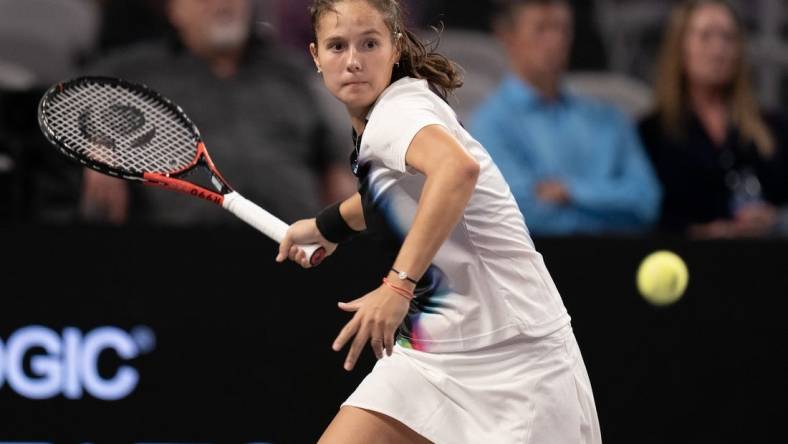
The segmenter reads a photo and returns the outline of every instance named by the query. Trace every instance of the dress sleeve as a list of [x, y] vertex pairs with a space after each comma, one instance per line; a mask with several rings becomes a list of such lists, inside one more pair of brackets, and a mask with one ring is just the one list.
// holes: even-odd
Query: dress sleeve
[[431, 125], [441, 125], [450, 128], [434, 100], [441, 100], [437, 97], [429, 97], [429, 91], [421, 92], [404, 94], [393, 97], [385, 103], [381, 103], [373, 112], [364, 134], [362, 149], [367, 151], [366, 156], [376, 159], [388, 168], [404, 173], [408, 172], [405, 158], [409, 147], [413, 139], [420, 130]]

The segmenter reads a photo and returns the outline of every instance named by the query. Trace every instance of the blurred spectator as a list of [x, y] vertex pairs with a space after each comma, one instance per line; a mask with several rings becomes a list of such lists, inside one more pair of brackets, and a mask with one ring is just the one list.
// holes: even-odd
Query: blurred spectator
[[[489, 33], [497, 9], [504, 7], [512, 0], [432, 0], [428, 2], [412, 2], [411, 9], [420, 26], [426, 28], [443, 25], [447, 30], [452, 31], [462, 30]], [[573, 70], [599, 70], [607, 68], [607, 59], [601, 36], [593, 19], [595, 15], [595, 7], [594, 2], [585, 0], [575, 0], [570, 2], [579, 20], [575, 23], [574, 32], [577, 37], [576, 44], [572, 47], [570, 55], [569, 68]]]
[[532, 232], [539, 235], [558, 235], [578, 233], [627, 232], [644, 230], [657, 219], [660, 190], [633, 125], [621, 112], [611, 106], [570, 92], [561, 84], [571, 48], [573, 13], [569, 2], [561, 0], [511, 0], [502, 6], [496, 20], [496, 32], [508, 53], [512, 71], [475, 116], [471, 131], [488, 150], [506, 178]]
[[675, 8], [664, 40], [656, 86], [657, 110], [640, 123], [640, 131], [665, 191], [660, 222], [661, 229], [704, 237], [754, 236], [770, 233], [778, 222], [776, 206], [788, 200], [788, 172], [784, 149], [785, 120], [763, 114], [759, 109], [751, 87], [744, 32], [741, 22], [729, 3], [718, 0], [688, 1]]
[[[93, 74], [116, 76], [147, 84], [180, 105], [198, 126], [214, 161], [233, 187], [248, 198], [287, 221], [314, 215], [324, 203], [345, 197], [354, 191], [346, 166], [346, 152], [340, 151], [332, 144], [317, 101], [310, 91], [308, 77], [316, 74], [288, 52], [281, 50], [272, 43], [255, 37], [252, 31], [253, 11], [249, 0], [168, 0], [165, 13], [177, 34], [169, 43], [141, 43], [109, 57], [89, 70]], [[84, 175], [83, 210], [86, 217], [122, 223], [130, 216], [136, 221], [170, 224], [212, 224], [235, 223], [234, 217], [219, 209], [207, 208], [205, 202], [171, 192], [134, 187], [133, 191], [139, 194], [139, 207], [130, 194], [126, 183], [87, 170]]]
[[96, 0], [101, 7], [101, 25], [99, 33], [98, 48], [102, 54], [146, 40], [153, 40], [163, 37], [169, 29], [162, 10], [164, 2], [160, 0]]
[[0, 0], [0, 195], [0, 219], [44, 223], [72, 223], [78, 218], [76, 197], [79, 189], [80, 169], [55, 151], [41, 134], [35, 118], [38, 101], [45, 89], [54, 83], [77, 73], [83, 60], [94, 51], [100, 15], [93, 0]]

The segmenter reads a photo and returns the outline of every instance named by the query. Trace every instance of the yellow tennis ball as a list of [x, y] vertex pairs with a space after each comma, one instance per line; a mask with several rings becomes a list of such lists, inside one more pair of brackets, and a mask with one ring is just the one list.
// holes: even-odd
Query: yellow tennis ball
[[689, 278], [687, 266], [679, 256], [672, 252], [665, 250], [661, 250], [650, 254], [642, 261], [637, 272], [637, 287], [642, 296], [650, 303], [657, 306], [664, 306], [676, 302], [685, 292]]

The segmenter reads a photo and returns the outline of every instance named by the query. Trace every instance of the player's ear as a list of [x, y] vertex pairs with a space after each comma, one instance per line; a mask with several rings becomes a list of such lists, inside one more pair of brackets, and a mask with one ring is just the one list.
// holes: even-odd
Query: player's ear
[[318, 52], [316, 44], [314, 42], [309, 44], [309, 51], [318, 72], [318, 73], [322, 72], [318, 58]]
[[395, 63], [399, 63], [404, 47], [407, 43], [406, 41], [406, 37], [403, 33], [399, 32], [395, 32], [395, 43], [394, 47], [395, 51], [394, 57]]

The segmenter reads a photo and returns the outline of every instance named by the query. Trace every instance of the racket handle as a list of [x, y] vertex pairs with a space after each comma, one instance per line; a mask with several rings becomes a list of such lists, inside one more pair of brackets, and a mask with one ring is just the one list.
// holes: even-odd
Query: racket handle
[[[245, 198], [238, 193], [234, 191], [224, 196], [222, 206], [226, 209], [276, 242], [281, 243], [284, 238], [289, 227], [286, 223], [262, 208]], [[307, 260], [314, 266], [320, 263], [325, 257], [325, 249], [318, 244], [298, 245], [306, 254]]]

